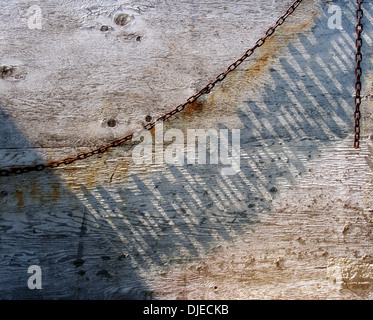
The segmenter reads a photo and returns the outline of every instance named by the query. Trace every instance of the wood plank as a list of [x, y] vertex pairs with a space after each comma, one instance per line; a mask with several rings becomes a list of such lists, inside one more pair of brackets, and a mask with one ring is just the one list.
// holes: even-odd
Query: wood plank
[[[372, 59], [371, 54], [373, 12], [371, 6], [364, 6], [363, 117], [361, 149], [353, 149], [354, 40], [355, 2], [351, 0], [332, 3], [342, 7], [342, 30], [328, 28], [330, 4], [319, 0], [305, 0], [273, 37], [209, 94], [165, 123], [164, 130], [180, 129], [186, 139], [188, 129], [240, 129], [240, 173], [228, 177], [221, 174], [222, 165], [200, 165], [135, 164], [132, 155], [135, 142], [71, 165], [39, 173], [0, 178], [0, 297], [4, 299], [158, 299], [372, 299], [372, 146]], [[4, 75], [0, 80], [0, 168], [48, 162], [76, 154], [125, 135], [145, 124], [146, 116], [156, 117], [173, 108], [205, 85], [248, 49], [287, 8], [292, 1], [165, 1], [101, 1], [99, 5], [88, 0], [61, 2], [53, 0], [41, 2], [42, 29], [28, 29], [28, 2], [1, 0], [0, 40], [0, 65]], [[38, 264], [42, 270], [43, 290], [29, 290], [27, 268]], [[108, 120], [115, 120], [115, 126], [109, 126]]]

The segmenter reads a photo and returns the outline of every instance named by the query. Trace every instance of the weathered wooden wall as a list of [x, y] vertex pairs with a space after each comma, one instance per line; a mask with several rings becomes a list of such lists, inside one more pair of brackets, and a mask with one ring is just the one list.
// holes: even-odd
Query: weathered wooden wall
[[[353, 149], [355, 0], [328, 1], [305, 0], [273, 37], [208, 96], [165, 124], [165, 128], [241, 129], [241, 173], [224, 177], [215, 165], [134, 165], [131, 156], [132, 143], [105, 154], [55, 170], [0, 179], [0, 298], [5, 299], [134, 299], [287, 299], [371, 299], [373, 278], [372, 226], [373, 222], [372, 138], [372, 67], [373, 7], [371, 2], [364, 3], [363, 118], [363, 137], [360, 150]], [[54, 160], [86, 150], [126, 134], [144, 125], [146, 116], [156, 117], [182, 102], [221, 72], [255, 42], [293, 1], [164, 0], [110, 1], [41, 1], [1, 0], [0, 23], [0, 168]], [[27, 268], [38, 264], [42, 270], [42, 290], [29, 290]], [[342, 30], [328, 28], [329, 7], [337, 4], [342, 10]], [[30, 5], [40, 6], [42, 15], [42, 29], [29, 29]], [[114, 23], [118, 13], [127, 13], [131, 19], [124, 26]], [[115, 127], [108, 126], [108, 120], [115, 120]]]

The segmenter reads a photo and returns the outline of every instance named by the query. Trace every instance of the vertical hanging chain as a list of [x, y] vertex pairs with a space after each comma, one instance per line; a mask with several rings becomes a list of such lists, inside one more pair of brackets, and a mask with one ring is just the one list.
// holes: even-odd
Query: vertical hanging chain
[[360, 140], [360, 121], [361, 115], [360, 111], [361, 99], [361, 92], [362, 86], [361, 81], [362, 71], [361, 64], [363, 56], [361, 50], [363, 43], [361, 35], [363, 31], [363, 26], [361, 21], [363, 17], [363, 13], [362, 6], [363, 0], [357, 0], [358, 8], [356, 12], [357, 21], [356, 30], [357, 37], [356, 40], [356, 53], [355, 57], [356, 65], [355, 73], [356, 77], [355, 88], [355, 108], [354, 117], [355, 121], [354, 132], [355, 133], [354, 140], [354, 147], [355, 149], [359, 148]]

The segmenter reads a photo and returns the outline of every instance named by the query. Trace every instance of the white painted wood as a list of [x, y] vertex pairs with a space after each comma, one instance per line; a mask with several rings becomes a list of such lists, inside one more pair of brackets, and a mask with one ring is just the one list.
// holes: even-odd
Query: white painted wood
[[[330, 4], [317, 0], [306, 0], [265, 45], [259, 49], [208, 96], [165, 124], [165, 129], [241, 129], [241, 173], [224, 177], [214, 165], [174, 166], [164, 164], [140, 165], [133, 164], [131, 143], [102, 155], [59, 169], [0, 179], [0, 297], [4, 299], [67, 299], [145, 299], [156, 298], [179, 299], [371, 299], [372, 269], [372, 94], [371, 55], [373, 11], [369, 4], [364, 7], [364, 31], [363, 137], [360, 150], [353, 150], [354, 36], [355, 0], [334, 1], [342, 10], [342, 30], [328, 28]], [[156, 117], [173, 108], [205, 85], [253, 45], [287, 8], [292, 1], [112, 1], [42, 1], [33, 3], [42, 10], [41, 29], [29, 29], [28, 1], [1, 1], [0, 25], [0, 54], [0, 168], [57, 160], [123, 136], [145, 124], [146, 115]], [[29, 265], [39, 265], [43, 273], [43, 290], [30, 290], [27, 286]], [[108, 127], [108, 120], [115, 120], [116, 127]]]

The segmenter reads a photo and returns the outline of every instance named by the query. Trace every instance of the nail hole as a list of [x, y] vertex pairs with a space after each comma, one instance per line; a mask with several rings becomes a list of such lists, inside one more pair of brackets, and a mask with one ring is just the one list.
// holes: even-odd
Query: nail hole
[[279, 190], [275, 187], [272, 187], [270, 190], [271, 193], [277, 193], [278, 191]]
[[141, 36], [137, 36], [136, 39], [136, 41], [141, 42]]
[[107, 125], [110, 127], [114, 127], [118, 124], [117, 123], [114, 119], [110, 119], [107, 121]]
[[11, 66], [0, 66], [0, 70], [1, 78], [3, 78], [13, 75], [13, 74], [15, 70], [15, 68]]
[[149, 115], [147, 115], [145, 119], [146, 122], [150, 122], [152, 119], [153, 118]]
[[109, 29], [109, 27], [105, 25], [103, 25], [102, 27], [101, 25], [100, 31], [108, 31]]
[[216, 286], [214, 286], [214, 288], [216, 291], [218, 287]]
[[115, 23], [120, 26], [124, 26], [131, 22], [131, 18], [128, 14], [122, 13], [121, 13], [117, 15], [114, 20]]

